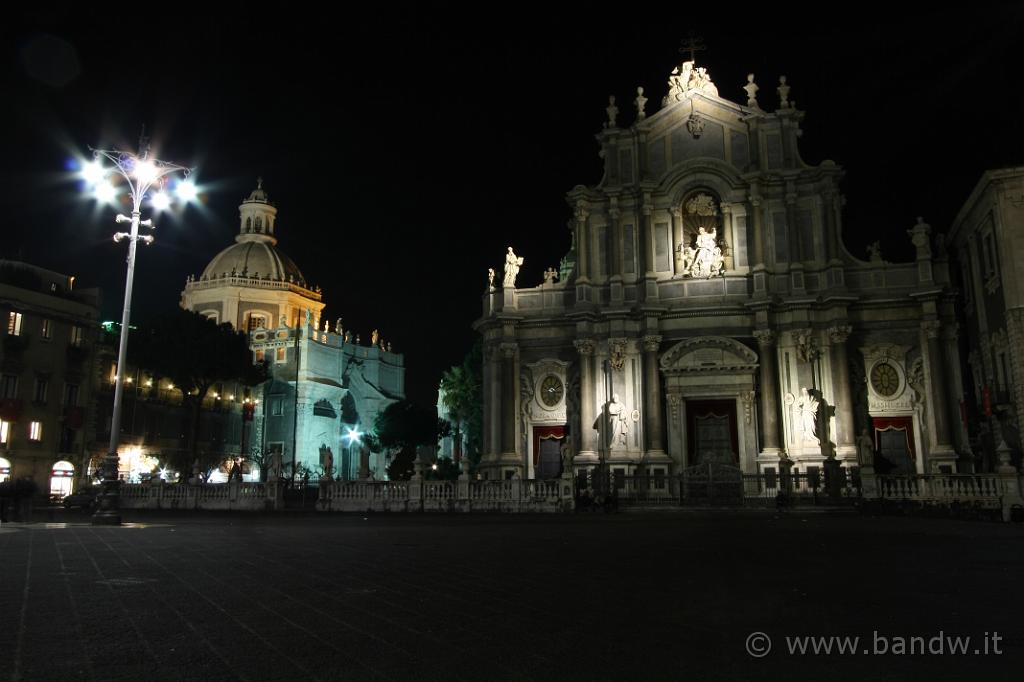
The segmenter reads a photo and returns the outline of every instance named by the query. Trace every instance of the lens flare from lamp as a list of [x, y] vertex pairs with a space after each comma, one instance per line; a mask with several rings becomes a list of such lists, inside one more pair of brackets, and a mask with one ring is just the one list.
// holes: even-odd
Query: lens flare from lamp
[[358, 427], [354, 428], [346, 427], [348, 432], [344, 436], [348, 441], [348, 445], [350, 446], [354, 443], [359, 443], [362, 435], [364, 435], [358, 431]]
[[82, 164], [80, 172], [81, 177], [90, 185], [96, 185], [104, 180], [107, 172], [99, 161], [93, 161]]
[[162, 211], [167, 210], [170, 206], [171, 200], [169, 195], [163, 191], [159, 191], [152, 197], [151, 202], [153, 208], [157, 211]]
[[140, 161], [135, 164], [133, 171], [133, 175], [143, 184], [148, 184], [154, 181], [157, 176], [157, 169], [153, 163], [149, 161]]
[[94, 196], [96, 200], [102, 203], [113, 203], [116, 197], [117, 192], [114, 186], [109, 181], [101, 181], [94, 187]]
[[176, 189], [176, 193], [179, 199], [185, 202], [191, 202], [195, 200], [198, 194], [197, 186], [190, 180], [186, 179], [178, 183]]

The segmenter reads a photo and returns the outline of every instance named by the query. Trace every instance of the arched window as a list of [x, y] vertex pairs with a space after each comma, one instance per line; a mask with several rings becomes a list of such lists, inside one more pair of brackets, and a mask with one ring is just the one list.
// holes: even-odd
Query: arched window
[[74, 475], [74, 467], [70, 462], [62, 460], [55, 463], [52, 468], [50, 482], [50, 496], [60, 499], [71, 493], [72, 484]]
[[720, 204], [716, 196], [707, 190], [695, 190], [683, 200], [681, 209], [682, 221], [682, 241], [676, 248], [676, 259], [677, 271], [686, 276], [705, 279], [725, 274], [725, 256], [728, 246], [725, 239]]
[[200, 314], [209, 319], [215, 322], [219, 322], [219, 312], [215, 310], [203, 310]]
[[247, 217], [245, 223], [245, 232], [250, 232], [252, 227], [252, 219], [251, 217]]
[[246, 325], [247, 331], [252, 331], [258, 329], [264, 329], [268, 327], [269, 316], [264, 313], [249, 313]]

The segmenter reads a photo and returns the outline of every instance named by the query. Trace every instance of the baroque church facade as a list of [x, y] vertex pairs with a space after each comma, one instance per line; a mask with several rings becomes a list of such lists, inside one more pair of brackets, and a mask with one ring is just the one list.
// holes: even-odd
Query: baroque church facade
[[547, 478], [602, 466], [621, 475], [670, 475], [711, 461], [731, 464], [750, 474], [788, 467], [804, 472], [829, 464], [923, 473], [958, 470], [958, 453], [968, 447], [958, 405], [963, 383], [957, 354], [954, 298], [942, 238], [921, 220], [905, 228], [917, 252], [914, 263], [886, 263], [875, 244], [864, 259], [843, 244], [842, 168], [829, 160], [810, 166], [799, 156], [802, 112], [790, 98], [785, 76], [780, 78], [773, 112], [761, 107], [753, 74], [737, 93], [746, 92], [743, 104], [723, 98], [706, 70], [690, 60], [673, 70], [661, 109], [649, 115], [643, 90], [639, 88], [628, 124], [611, 97], [600, 141], [603, 177], [595, 186], [577, 186], [570, 191], [572, 247], [557, 271], [551, 267], [538, 287], [516, 287], [522, 258], [509, 248], [501, 287], [491, 271], [476, 329], [484, 339], [484, 477]]
[[384, 477], [387, 455], [368, 452], [355, 434], [371, 432], [377, 416], [393, 402], [404, 398], [404, 359], [375, 330], [364, 338], [344, 328], [340, 317], [330, 324], [322, 315], [326, 306], [321, 289], [308, 283], [298, 266], [276, 246], [277, 208], [270, 201], [260, 179], [257, 188], [239, 205], [240, 227], [234, 243], [217, 254], [198, 277], [189, 277], [180, 298], [182, 307], [249, 333], [254, 362], [267, 362], [271, 376], [254, 400], [249, 450], [264, 452], [271, 476], [287, 473], [290, 466], [346, 479]]

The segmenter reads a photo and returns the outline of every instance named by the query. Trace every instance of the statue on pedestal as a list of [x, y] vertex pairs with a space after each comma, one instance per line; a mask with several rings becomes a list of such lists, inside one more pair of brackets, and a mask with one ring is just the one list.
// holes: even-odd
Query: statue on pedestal
[[516, 255], [510, 245], [506, 256], [503, 285], [506, 288], [515, 288], [515, 280], [520, 268], [523, 264], [525, 259]]
[[794, 410], [798, 427], [804, 441], [820, 442], [818, 422], [820, 402], [808, 388], [801, 388], [801, 396], [794, 404]]

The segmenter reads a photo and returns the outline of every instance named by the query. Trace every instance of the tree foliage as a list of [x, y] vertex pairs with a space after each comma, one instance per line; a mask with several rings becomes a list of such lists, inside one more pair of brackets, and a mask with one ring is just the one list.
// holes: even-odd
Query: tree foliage
[[389, 478], [396, 480], [408, 479], [413, 473], [417, 446], [436, 446], [444, 427], [444, 421], [437, 418], [435, 410], [424, 408], [408, 400], [402, 400], [391, 404], [378, 415], [375, 423], [376, 437], [380, 448], [396, 453], [388, 469]]
[[467, 449], [466, 455], [475, 466], [479, 462], [482, 449], [482, 428], [483, 406], [482, 383], [482, 343], [478, 340], [460, 365], [454, 366], [443, 374], [441, 382], [442, 402], [448, 412], [452, 425], [456, 450], [461, 455], [462, 441], [465, 441]]
[[[200, 314], [181, 309], [176, 309], [153, 319], [134, 333], [129, 347], [133, 364], [152, 372], [156, 377], [169, 379], [182, 394], [183, 403], [190, 412], [190, 426], [188, 434], [188, 451], [190, 460], [206, 459], [205, 453], [198, 453], [198, 435], [202, 403], [212, 387], [220, 382], [237, 381], [248, 386], [258, 385], [267, 379], [266, 364], [253, 365], [247, 334], [234, 331], [230, 324], [220, 324]], [[202, 468], [208, 468], [209, 462], [201, 461]]]

